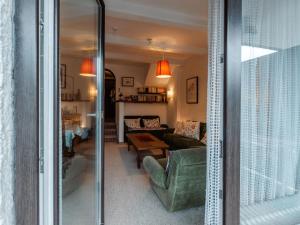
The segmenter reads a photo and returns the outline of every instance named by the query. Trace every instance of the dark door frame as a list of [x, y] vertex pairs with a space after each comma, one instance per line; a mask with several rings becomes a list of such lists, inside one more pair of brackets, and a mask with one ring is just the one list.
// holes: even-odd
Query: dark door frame
[[[39, 113], [39, 72], [38, 44], [39, 42], [38, 34], [39, 24], [39, 0], [20, 0], [15, 2], [15, 67], [14, 71], [15, 87], [15, 129], [16, 133], [15, 154], [15, 189], [16, 221], [17, 225], [31, 225], [39, 223], [39, 123], [38, 117]], [[225, 74], [224, 123], [224, 206], [223, 211], [225, 225], [238, 225], [240, 222], [240, 206], [239, 202], [240, 192], [240, 98], [241, 89], [240, 78], [241, 64], [240, 60], [241, 38], [241, 14], [242, 10], [241, 6], [242, 0], [225, 0]], [[101, 210], [101, 219], [100, 223], [104, 225], [104, 153], [103, 150], [100, 157], [101, 163], [101, 184], [98, 184], [102, 197], [99, 203], [102, 205]], [[104, 4], [103, 0], [97, 0], [99, 6], [99, 20], [104, 21], [105, 17]], [[104, 60], [104, 50], [99, 53], [100, 60]], [[104, 36], [99, 42], [104, 48]], [[104, 23], [99, 30], [103, 35], [104, 27]], [[58, 221], [59, 216], [57, 211], [54, 222]], [[54, 200], [55, 204], [58, 204], [57, 199]], [[59, 125], [55, 123], [55, 128]], [[101, 144], [103, 149], [103, 140]]]
[[[114, 83], [115, 91], [116, 93], [116, 77], [112, 70], [111, 70], [107, 68], [105, 68], [105, 72], [109, 72], [114, 78]], [[116, 102], [114, 102], [114, 106], [115, 112], [116, 110]], [[107, 78], [104, 78], [104, 82], [105, 80]], [[115, 122], [115, 117], [114, 120]], [[104, 97], [106, 97], [105, 95]], [[116, 112], [115, 113], [116, 116]], [[106, 99], [105, 100], [106, 102]], [[105, 102], [104, 103], [105, 105]]]
[[115, 74], [112, 72], [113, 71], [107, 68], [105, 68], [105, 71], [107, 71], [113, 75], [116, 80]]
[[224, 225], [240, 225], [240, 139], [241, 89], [241, 47], [242, 41], [241, 37], [242, 11], [242, 0], [225, 0], [225, 24], [224, 45], [225, 49], [224, 60], [225, 58], [224, 65], [224, 141], [223, 182], [223, 219]]
[[[100, 135], [100, 144], [98, 141], [96, 144], [96, 150], [100, 150], [97, 155], [97, 165], [96, 172], [97, 176], [96, 189], [99, 193], [99, 199], [97, 199], [95, 207], [99, 208], [101, 210], [95, 214], [99, 217], [100, 221], [96, 221], [97, 225], [100, 224], [104, 224], [104, 149], [104, 137], [103, 133], [104, 127], [104, 119], [103, 115], [104, 97], [103, 86], [104, 80], [103, 76], [104, 72], [104, 61], [105, 57], [104, 53], [105, 41], [105, 5], [103, 0], [95, 0], [98, 6], [98, 49], [100, 49], [97, 54], [97, 89], [99, 90], [96, 103], [96, 109], [102, 109], [102, 115], [97, 115], [96, 119], [97, 127], [97, 134]], [[59, 40], [60, 30], [60, 22], [59, 18], [60, 14], [60, 0], [55, 0], [55, 21], [56, 29], [56, 40], [55, 40], [57, 48], [55, 54], [56, 70], [54, 77], [55, 89], [55, 93], [54, 100], [57, 102], [54, 105], [54, 110], [55, 114], [54, 121], [54, 155], [54, 219], [55, 225], [59, 225], [59, 222], [62, 215], [59, 214], [60, 210], [60, 195], [59, 191], [60, 179], [59, 173], [60, 163], [59, 157], [60, 151], [59, 141], [60, 117], [60, 105], [59, 103], [60, 99], [59, 95], [60, 91], [59, 89], [60, 85], [59, 80], [59, 72], [60, 60], [59, 55], [60, 44]]]
[[15, 146], [15, 180], [14, 184], [16, 224], [21, 225], [34, 225], [39, 224], [39, 119], [39, 96], [39, 79], [38, 74], [39, 68], [38, 45], [39, 40], [38, 33], [39, 25], [38, 16], [39, 6], [37, 0], [20, 0], [15, 2], [15, 15], [14, 19], [15, 25], [15, 51], [14, 74], [15, 96], [15, 135], [16, 139]]
[[103, 0], [95, 0], [98, 4], [98, 49], [99, 49], [97, 57], [97, 85], [98, 91], [97, 102], [97, 106], [101, 111], [101, 115], [97, 115], [96, 123], [98, 124], [97, 129], [97, 134], [100, 135], [100, 143], [96, 143], [97, 147], [100, 151], [97, 155], [97, 164], [96, 173], [98, 173], [97, 177], [100, 179], [97, 182], [97, 190], [99, 191], [100, 199], [97, 199], [97, 208], [101, 210], [97, 214], [101, 221], [97, 221], [97, 225], [104, 225], [105, 218], [104, 217], [104, 180], [105, 182], [104, 175], [104, 91], [105, 61], [105, 4]]
[[[105, 50], [104, 52], [105, 44], [105, 5], [103, 0], [95, 0], [98, 6], [98, 42], [97, 40], [99, 50], [97, 54], [97, 74], [96, 81], [97, 85], [98, 93], [96, 104], [96, 124], [98, 124], [96, 133], [100, 136], [100, 142], [96, 141], [96, 151], [99, 150], [97, 153], [96, 174], [97, 179], [96, 186], [96, 190], [99, 194], [99, 197], [96, 201], [96, 208], [100, 209], [100, 211], [95, 213], [100, 220], [95, 223], [100, 225], [104, 224], [104, 134], [103, 136], [104, 124], [103, 110], [104, 104], [104, 70]], [[59, 101], [59, 74], [58, 74], [60, 62], [59, 55], [59, 27], [60, 29], [59, 18], [60, 0], [53, 0], [57, 2], [56, 13], [56, 23], [57, 29], [56, 42], [57, 46], [56, 53], [56, 63], [57, 61], [55, 77], [56, 88], [55, 92], [56, 94], [55, 98], [56, 102], [54, 109], [56, 116], [54, 123], [55, 123], [55, 144], [56, 148], [54, 160], [54, 168], [60, 168], [59, 163], [59, 153], [60, 155], [59, 146], [59, 130], [60, 126], [59, 121], [60, 110]], [[59, 173], [58, 169], [54, 169], [55, 174], [54, 193], [54, 206], [56, 209], [54, 212], [54, 219], [55, 225], [59, 225], [60, 217], [63, 216], [59, 214], [60, 204], [59, 198], [61, 197], [59, 191]], [[98, 112], [97, 108], [101, 110], [100, 116], [97, 112]]]
[[[39, 69], [40, 62], [39, 57], [39, 37], [40, 21], [39, 0], [19, 0], [15, 2], [15, 14], [14, 18], [15, 26], [15, 50], [14, 54], [15, 58], [14, 66], [15, 104], [15, 122], [14, 120], [16, 141], [15, 146], [15, 174], [14, 185], [16, 224], [21, 225], [35, 225], [39, 224], [39, 177], [40, 163], [39, 140], [39, 87], [40, 78]], [[58, 192], [59, 179], [59, 105], [54, 103], [54, 119], [53, 123], [54, 127], [54, 189], [53, 198], [54, 206], [54, 225], [59, 225], [59, 190]], [[96, 0], [99, 7], [99, 46], [101, 50], [98, 54], [98, 66], [103, 69], [104, 61], [104, 28], [105, 8], [103, 0]], [[59, 29], [56, 28], [55, 39], [56, 44], [54, 51], [54, 72], [53, 81], [56, 85], [53, 98], [58, 102], [59, 96], [59, 78], [58, 74], [59, 68], [59, 41]], [[101, 194], [101, 199], [99, 203], [102, 207], [100, 213], [101, 221], [96, 223], [104, 224], [104, 185], [104, 156], [102, 151], [100, 156], [101, 164], [101, 180], [97, 185]], [[59, 28], [59, 0], [53, 0], [55, 10], [54, 21], [55, 26]], [[103, 81], [99, 77], [98, 85], [103, 86]], [[100, 105], [104, 100], [99, 98]], [[103, 141], [99, 145], [103, 145]]]

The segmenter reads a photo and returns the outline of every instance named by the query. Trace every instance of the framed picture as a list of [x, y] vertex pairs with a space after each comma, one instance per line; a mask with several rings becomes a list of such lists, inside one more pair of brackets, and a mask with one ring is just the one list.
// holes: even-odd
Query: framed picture
[[188, 79], [187, 78], [186, 85], [186, 100], [187, 104], [198, 104], [198, 77], [193, 77]]
[[66, 64], [61, 64], [60, 67], [60, 84], [61, 88], [65, 89], [66, 87], [66, 71], [67, 69]]
[[127, 87], [134, 87], [134, 77], [122, 77], [122, 86]]

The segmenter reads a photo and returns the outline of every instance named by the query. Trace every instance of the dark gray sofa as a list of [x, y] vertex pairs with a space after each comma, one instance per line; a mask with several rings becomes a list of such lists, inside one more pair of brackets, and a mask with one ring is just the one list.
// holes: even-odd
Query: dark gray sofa
[[[170, 150], [175, 150], [191, 148], [203, 146], [205, 146], [201, 141], [192, 138], [184, 137], [184, 136], [172, 133], [168, 132], [170, 133], [165, 133], [162, 140], [170, 146], [169, 149]], [[200, 140], [203, 138], [206, 132], [206, 123], [200, 123]]]
[[[145, 128], [143, 121], [143, 119], [157, 119], [157, 117], [160, 121], [160, 117], [156, 115], [147, 115], [143, 116], [137, 115], [131, 115], [129, 116], [125, 116], [124, 119], [124, 134], [125, 142], [127, 142], [127, 134], [134, 133], [149, 133], [153, 135], [162, 140], [165, 135], [165, 134], [174, 132], [174, 129], [170, 128], [169, 128], [167, 124], [161, 124], [161, 127], [156, 129], [149, 129]], [[125, 122], [125, 119], [137, 119], [140, 118], [140, 123], [141, 128], [139, 129], [133, 129], [128, 127]]]

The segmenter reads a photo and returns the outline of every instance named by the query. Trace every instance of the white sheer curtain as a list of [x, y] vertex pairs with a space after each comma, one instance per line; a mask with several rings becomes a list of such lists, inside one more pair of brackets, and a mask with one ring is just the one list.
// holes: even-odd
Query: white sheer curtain
[[300, 46], [300, 0], [243, 0], [243, 45], [262, 48], [266, 50], [274, 50], [274, 53], [259, 57], [256, 55], [263, 50], [252, 49], [250, 54], [254, 59], [243, 62], [242, 67], [241, 144], [241, 206], [247, 206], [258, 203], [274, 200], [297, 194], [300, 181]]
[[223, 135], [222, 125], [223, 121], [223, 86], [224, 66], [222, 60], [224, 52], [224, 0], [211, 0], [209, 3], [209, 49], [208, 84], [207, 132], [208, 132], [207, 153], [207, 174], [205, 224], [208, 225], [215, 225], [222, 224], [222, 202], [219, 196], [219, 190], [222, 189], [222, 162], [220, 158], [220, 149], [221, 151], [220, 141]]

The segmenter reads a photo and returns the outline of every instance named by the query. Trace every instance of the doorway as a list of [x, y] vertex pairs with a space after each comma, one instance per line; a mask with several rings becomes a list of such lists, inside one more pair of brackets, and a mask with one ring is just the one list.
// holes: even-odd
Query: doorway
[[105, 122], [108, 123], [113, 123], [115, 122], [116, 110], [116, 79], [114, 74], [111, 70], [107, 69], [105, 69], [105, 92], [104, 96], [105, 100]]

